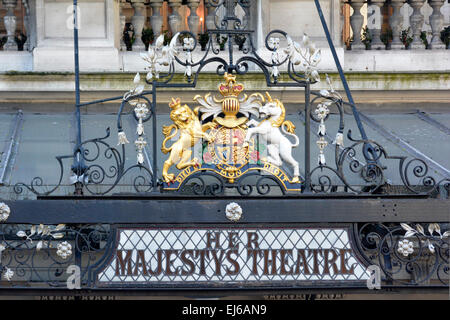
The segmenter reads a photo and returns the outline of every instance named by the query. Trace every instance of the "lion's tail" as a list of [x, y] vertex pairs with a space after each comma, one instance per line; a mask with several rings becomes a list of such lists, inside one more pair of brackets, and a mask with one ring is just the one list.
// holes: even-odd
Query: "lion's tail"
[[[178, 130], [177, 126], [174, 124], [173, 124], [169, 126], [163, 126], [163, 130], [162, 128], [163, 133], [166, 138], [164, 139], [162, 144], [161, 151], [165, 154], [166, 154], [172, 150], [172, 146], [171, 145], [168, 149], [166, 146], [166, 142], [172, 138], [177, 134]], [[170, 134], [173, 129], [175, 129], [172, 134]]]
[[295, 139], [295, 143], [291, 146], [294, 148], [298, 146], [299, 144], [299, 139], [295, 134], [295, 126], [291, 121], [287, 120], [281, 124], [281, 129], [284, 134], [291, 136]]

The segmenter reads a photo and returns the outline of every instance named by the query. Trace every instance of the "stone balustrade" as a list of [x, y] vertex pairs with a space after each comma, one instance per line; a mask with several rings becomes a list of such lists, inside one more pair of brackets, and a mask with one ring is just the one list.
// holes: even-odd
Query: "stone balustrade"
[[[347, 48], [353, 50], [394, 50], [409, 49], [413, 50], [428, 49], [435, 50], [448, 48], [448, 42], [443, 44], [441, 33], [449, 24], [448, 18], [450, 5], [447, 0], [340, 0], [341, 6], [351, 6], [351, 15], [344, 16], [344, 10], [340, 9], [341, 13], [340, 27], [341, 31], [345, 24], [353, 36], [350, 41], [343, 39], [342, 43], [347, 43]], [[120, 32], [120, 39], [119, 50], [124, 51], [128, 50], [137, 51], [145, 50], [145, 45], [143, 41], [143, 29], [150, 29], [155, 40], [161, 33], [168, 31], [172, 34], [185, 30], [191, 31], [195, 36], [215, 27], [215, 9], [208, 0], [113, 0], [118, 2], [120, 7], [117, 21]], [[0, 28], [1, 46], [4, 51], [16, 51], [20, 49], [17, 43], [17, 38], [24, 34], [29, 39], [29, 30], [34, 31], [30, 24], [30, 4], [37, 0], [0, 0], [4, 15], [0, 16], [4, 29]], [[28, 40], [24, 46], [25, 50], [32, 50], [33, 46]], [[125, 39], [132, 43], [127, 47]], [[442, 12], [446, 13], [445, 20]], [[342, 33], [347, 34], [343, 29]], [[271, 0], [261, 0], [266, 2]]]
[[[203, 0], [188, 0], [184, 2], [180, 0], [133, 0], [127, 1], [123, 0], [121, 3], [121, 23], [120, 27], [124, 32], [128, 32], [130, 28], [126, 29], [126, 22], [131, 23], [131, 28], [133, 31], [134, 40], [132, 46], [132, 51], [140, 51], [144, 49], [144, 43], [142, 43], [142, 29], [146, 27], [151, 29], [155, 39], [164, 32], [169, 32], [173, 35], [180, 31], [189, 31], [197, 36], [199, 32], [203, 32], [205, 23], [202, 18], [196, 13], [201, 3], [203, 6]], [[133, 9], [133, 15], [126, 21], [125, 9]], [[206, 0], [205, 8], [205, 12], [204, 16], [206, 17], [208, 11], [212, 12], [211, 7]], [[209, 25], [214, 24], [214, 17], [209, 16]], [[146, 13], [147, 13], [146, 6], [150, 9], [151, 13], [147, 20]], [[121, 42], [121, 49], [124, 50], [125, 46], [123, 36]], [[166, 14], [162, 15], [164, 9]], [[183, 16], [179, 13], [183, 11]], [[188, 21], [185, 24], [184, 20]]]
[[[443, 43], [441, 33], [449, 27], [450, 2], [445, 0], [321, 0], [329, 29], [341, 63], [346, 72], [430, 72], [450, 70], [450, 57], [447, 52], [448, 40]], [[80, 67], [81, 71], [104, 72], [134, 72], [144, 70], [144, 63], [138, 54], [161, 34], [174, 34], [180, 31], [190, 31], [196, 36], [210, 29], [216, 29], [216, 25], [226, 13], [215, 7], [207, 0], [78, 0], [80, 30], [79, 31]], [[73, 72], [73, 57], [72, 0], [0, 0], [0, 71]], [[299, 0], [283, 1], [282, 6], [278, 0], [252, 0], [248, 14], [240, 12], [243, 23], [249, 22], [246, 28], [255, 32], [253, 43], [264, 59], [271, 61], [270, 52], [264, 49], [263, 41], [267, 33], [275, 27], [284, 30], [296, 41], [301, 41], [304, 31], [322, 50], [323, 54], [320, 68], [328, 72], [335, 71], [335, 65], [324, 34], [313, 0]], [[195, 62], [203, 56], [199, 45], [192, 56]], [[17, 44], [23, 34], [27, 39], [23, 46]], [[236, 57], [244, 53], [236, 49]], [[222, 50], [219, 54], [228, 55]]]
[[5, 28], [7, 33], [7, 40], [5, 44], [3, 46], [4, 50], [16, 50], [19, 48], [18, 47], [15, 40], [16, 24], [16, 17], [14, 14], [14, 10], [17, 4], [17, 0], [2, 0], [3, 6], [7, 8], [7, 12], [3, 19], [4, 21]]
[[5, 34], [0, 35], [0, 46], [5, 51], [31, 50], [27, 34], [30, 29], [30, 19], [29, 0], [1, 0], [0, 5], [6, 12], [2, 18], [0, 15], [0, 20], [2, 20]]
[[[441, 33], [444, 27], [444, 19], [441, 9], [448, 0], [357, 0], [349, 0], [346, 2], [352, 9], [353, 13], [349, 18], [353, 35], [349, 49], [354, 50], [377, 50], [410, 49], [414, 50], [419, 49], [445, 49], [446, 45], [441, 41]], [[427, 2], [432, 9], [432, 13], [427, 17], [431, 31], [425, 32], [424, 28], [425, 24], [424, 7]], [[364, 17], [361, 12], [361, 8], [367, 2], [367, 29], [364, 29]], [[384, 39], [382, 39], [382, 26], [384, 20], [388, 20], [387, 28], [384, 28]], [[387, 9], [383, 15], [382, 11], [383, 7]], [[405, 29], [405, 24], [410, 26]], [[412, 11], [411, 15], [408, 11]], [[403, 8], [403, 15], [401, 12]]]
[[[429, 49], [445, 49], [446, 45], [441, 41], [441, 33], [448, 24], [444, 19], [441, 9], [444, 5], [450, 7], [446, 0], [342, 0], [340, 5], [347, 5], [351, 7], [353, 12], [350, 16], [345, 17], [341, 9], [341, 28], [345, 25], [344, 19], [348, 19], [347, 22], [353, 34], [362, 35], [352, 37], [349, 49], [356, 50], [372, 50]], [[166, 30], [174, 34], [179, 31], [186, 30], [190, 31], [195, 35], [208, 29], [215, 29], [215, 8], [206, 0], [130, 0], [131, 6], [124, 1], [121, 6], [127, 6], [134, 9], [134, 15], [129, 20], [135, 32], [136, 42], [133, 46], [133, 51], [143, 49], [139, 38], [143, 17], [140, 7], [144, 1], [150, 7], [152, 13], [149, 17], [147, 25], [151, 28], [155, 38]], [[124, 30], [125, 22], [125, 17], [121, 15], [121, 30]], [[425, 24], [430, 28], [426, 35], [428, 40], [424, 41]], [[198, 6], [202, 6], [202, 17], [197, 14]], [[163, 6], [166, 6], [167, 14], [162, 15]], [[428, 10], [423, 10], [426, 5]]]

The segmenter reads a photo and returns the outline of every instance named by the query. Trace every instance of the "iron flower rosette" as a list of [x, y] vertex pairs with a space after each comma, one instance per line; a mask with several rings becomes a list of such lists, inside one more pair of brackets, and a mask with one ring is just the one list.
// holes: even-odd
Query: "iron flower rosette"
[[57, 255], [60, 257], [65, 260], [66, 259], [72, 255], [72, 248], [71, 244], [66, 241], [59, 243], [57, 247]]
[[406, 239], [405, 239], [398, 241], [398, 247], [397, 251], [406, 257], [414, 252], [413, 245], [414, 244], [410, 241]]
[[232, 221], [237, 221], [241, 219], [242, 215], [242, 209], [237, 203], [233, 202], [231, 202], [226, 206], [226, 210], [225, 210], [227, 218]]

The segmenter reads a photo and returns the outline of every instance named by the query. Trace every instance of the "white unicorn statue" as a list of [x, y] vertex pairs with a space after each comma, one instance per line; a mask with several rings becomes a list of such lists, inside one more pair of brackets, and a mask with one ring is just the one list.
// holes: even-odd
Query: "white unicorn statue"
[[[264, 141], [267, 141], [267, 147], [268, 153], [267, 162], [279, 167], [281, 167], [284, 161], [293, 167], [294, 176], [291, 182], [296, 183], [300, 182], [299, 175], [299, 163], [292, 157], [292, 148], [299, 146], [299, 139], [295, 133], [295, 126], [291, 121], [285, 120], [285, 108], [281, 101], [272, 98], [268, 92], [266, 92], [267, 100], [268, 102], [259, 108], [259, 116], [265, 118], [263, 121], [259, 122], [253, 119], [247, 123], [248, 128], [244, 143], [244, 147], [248, 146], [251, 137], [255, 134], [259, 134]], [[293, 137], [295, 141], [293, 144], [285, 135]]]

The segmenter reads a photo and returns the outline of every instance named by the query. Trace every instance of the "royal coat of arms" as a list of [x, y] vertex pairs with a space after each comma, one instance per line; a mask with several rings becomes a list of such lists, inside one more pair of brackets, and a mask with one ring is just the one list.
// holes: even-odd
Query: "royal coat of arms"
[[[163, 190], [178, 190], [188, 178], [202, 171], [207, 171], [220, 177], [230, 184], [234, 184], [242, 177], [251, 172], [269, 175], [282, 187], [284, 192], [296, 192], [301, 191], [301, 184], [299, 170], [299, 163], [292, 157], [292, 149], [299, 145], [299, 139], [295, 133], [295, 127], [293, 123], [285, 119], [285, 109], [283, 103], [277, 99], [272, 99], [269, 93], [254, 93], [250, 95], [243, 93], [244, 85], [236, 82], [236, 75], [225, 73], [225, 83], [221, 83], [218, 88], [220, 96], [215, 96], [209, 93], [204, 96], [196, 95], [193, 100], [199, 104], [192, 110], [189, 106], [181, 103], [180, 99], [173, 99], [169, 105], [171, 109], [170, 118], [174, 124], [163, 127], [164, 140], [161, 149], [163, 153], [170, 154], [163, 167]], [[292, 174], [288, 175], [282, 167], [285, 162], [291, 168]], [[200, 154], [196, 155], [193, 151], [195, 147], [200, 148]], [[180, 171], [176, 174], [169, 172], [174, 170], [173, 165]], [[260, 122], [250, 117], [262, 118]], [[174, 141], [169, 148], [167, 145], [170, 141]]]

